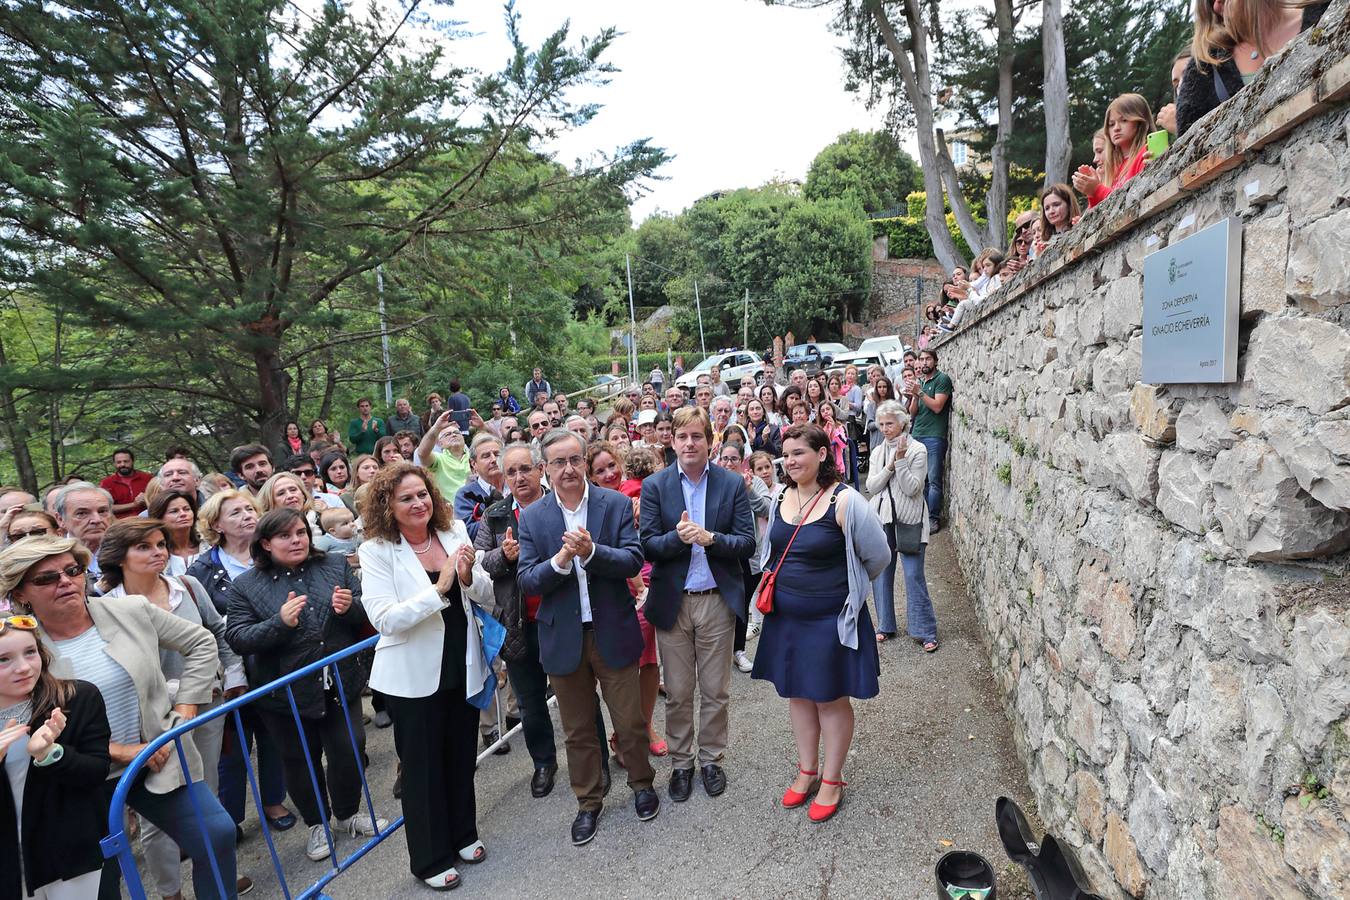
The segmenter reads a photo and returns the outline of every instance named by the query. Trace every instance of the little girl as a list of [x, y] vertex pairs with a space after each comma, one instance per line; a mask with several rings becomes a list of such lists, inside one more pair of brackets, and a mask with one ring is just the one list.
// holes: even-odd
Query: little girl
[[1072, 178], [1074, 188], [1088, 197], [1089, 207], [1095, 207], [1111, 193], [1140, 172], [1147, 161], [1146, 135], [1154, 129], [1153, 115], [1147, 101], [1139, 94], [1122, 94], [1108, 106], [1105, 119], [1106, 144], [1101, 176], [1089, 166], [1080, 166]]
[[50, 673], [51, 655], [37, 637], [38, 622], [30, 616], [0, 617], [0, 758], [7, 777], [0, 779], [0, 896], [30, 896], [38, 900], [80, 900], [98, 895], [103, 860], [99, 842], [107, 827], [107, 802], [101, 789], [110, 769], [109, 728], [101, 692], [89, 682], [60, 680]]

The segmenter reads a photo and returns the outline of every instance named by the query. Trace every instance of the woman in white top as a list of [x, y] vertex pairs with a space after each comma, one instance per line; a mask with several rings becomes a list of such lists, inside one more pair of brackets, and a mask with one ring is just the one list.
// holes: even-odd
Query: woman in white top
[[183, 575], [202, 551], [202, 543], [196, 527], [198, 507], [196, 494], [171, 490], [159, 493], [149, 505], [148, 518], [161, 520], [164, 524], [169, 547], [169, 559], [166, 574], [172, 576]]
[[[155, 518], [118, 520], [109, 528], [100, 545], [99, 554], [102, 587], [106, 598], [144, 597], [154, 605], [196, 625], [206, 627], [213, 634], [224, 675], [218, 673], [211, 703], [198, 710], [204, 713], [216, 705], [227, 691], [231, 697], [244, 693], [247, 683], [243, 663], [224, 639], [224, 622], [203, 586], [190, 576], [177, 577], [166, 574], [171, 557], [168, 542], [168, 529], [164, 522]], [[142, 848], [162, 898], [181, 898], [180, 848], [150, 821], [145, 821], [141, 833]], [[202, 759], [204, 779], [212, 794], [216, 794], [225, 717], [204, 724], [189, 734]], [[162, 649], [160, 657], [171, 704], [175, 699], [184, 661], [180, 652]]]
[[[877, 407], [876, 423], [883, 439], [871, 452], [867, 486], [871, 506], [881, 519], [895, 551], [894, 524], [921, 524], [921, 530], [917, 553], [896, 552], [904, 571], [906, 592], [908, 635], [922, 642], [926, 653], [937, 650], [936, 621], [924, 576], [924, 556], [929, 537], [929, 521], [924, 493], [927, 471], [927, 449], [908, 434], [910, 419], [898, 402], [886, 400]], [[884, 642], [896, 634], [893, 592], [897, 561], [893, 558], [887, 568], [874, 582], [873, 588], [877, 609], [877, 642]]]
[[367, 539], [359, 548], [363, 581], [363, 600], [370, 622], [382, 636], [377, 645], [369, 684], [384, 695], [403, 771], [402, 800], [411, 872], [431, 887], [445, 891], [460, 884], [455, 862], [480, 863], [487, 853], [477, 834], [474, 785], [479, 709], [468, 701], [482, 690], [492, 661], [483, 658], [472, 602], [492, 603], [492, 582], [479, 563], [465, 528], [424, 469], [405, 462], [386, 465], [370, 483], [361, 508]]

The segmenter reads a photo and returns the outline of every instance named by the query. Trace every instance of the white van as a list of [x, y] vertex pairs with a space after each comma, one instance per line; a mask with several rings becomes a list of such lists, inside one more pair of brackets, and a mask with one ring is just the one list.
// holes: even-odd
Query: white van
[[889, 357], [902, 358], [904, 353], [907, 348], [898, 334], [892, 335], [870, 337], [864, 340], [857, 349], [857, 353], [871, 353], [884, 354]]

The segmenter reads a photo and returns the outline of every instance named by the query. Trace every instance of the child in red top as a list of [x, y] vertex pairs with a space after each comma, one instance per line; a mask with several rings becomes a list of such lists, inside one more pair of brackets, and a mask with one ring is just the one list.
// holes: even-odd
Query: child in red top
[[1074, 188], [1088, 198], [1089, 207], [1095, 207], [1111, 193], [1140, 172], [1147, 161], [1147, 134], [1154, 130], [1154, 120], [1148, 102], [1139, 94], [1123, 94], [1115, 99], [1107, 109], [1104, 129], [1107, 139], [1101, 176], [1088, 165], [1080, 166], [1072, 178]]

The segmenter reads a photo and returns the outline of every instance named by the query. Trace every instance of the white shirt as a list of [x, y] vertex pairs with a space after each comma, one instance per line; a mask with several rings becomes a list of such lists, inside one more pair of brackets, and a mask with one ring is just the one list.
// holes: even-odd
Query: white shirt
[[[592, 616], [585, 565], [594, 554], [594, 545], [591, 554], [586, 559], [578, 561], [575, 557], [564, 567], [560, 567], [553, 558], [549, 559], [553, 567], [559, 574], [569, 574], [576, 567], [582, 622], [592, 622]], [[565, 530], [572, 531], [587, 527], [587, 509], [589, 498], [589, 482], [586, 482], [582, 498], [575, 511], [569, 510], [555, 491], [552, 495], [562, 513], [565, 524]]]

